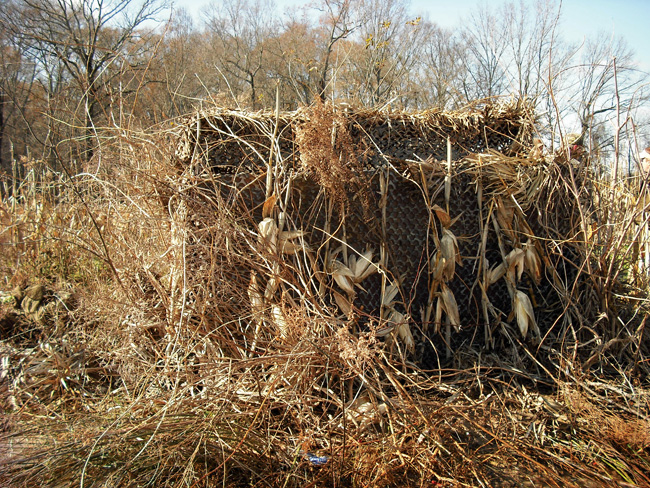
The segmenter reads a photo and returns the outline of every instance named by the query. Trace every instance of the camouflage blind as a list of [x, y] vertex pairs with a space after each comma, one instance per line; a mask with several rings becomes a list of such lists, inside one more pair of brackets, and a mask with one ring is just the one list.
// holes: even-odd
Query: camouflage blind
[[[420, 364], [433, 365], [439, 350], [452, 350], [464, 342], [498, 347], [498, 325], [504, 323], [527, 338], [539, 340], [563, 315], [562, 291], [572, 286], [578, 255], [570, 243], [578, 228], [576, 211], [568, 203], [569, 197], [551, 183], [567, 169], [552, 155], [532, 151], [533, 116], [527, 104], [488, 105], [463, 112], [432, 111], [413, 114], [348, 110], [320, 105], [295, 113], [249, 113], [221, 110], [189, 118], [177, 149], [179, 176], [188, 179], [188, 218], [197, 230], [210, 228], [210, 216], [203, 210], [208, 202], [216, 202], [253, 234], [262, 234], [261, 222], [271, 222], [283, 246], [291, 244], [291, 253], [275, 247], [277, 259], [289, 265], [283, 277], [312, 290], [303, 293], [322, 301], [322, 306], [342, 317], [352, 317], [359, 330], [374, 326], [379, 334], [396, 332], [402, 323], [409, 323], [402, 342]], [[297, 286], [268, 288], [273, 275], [255, 277], [267, 301], [298, 303], [302, 294]], [[197, 235], [188, 242], [188, 262], [197, 267], [211, 253]], [[229, 272], [229, 277], [250, 293], [251, 273], [240, 265]], [[358, 281], [362, 260], [376, 269]], [[307, 273], [308, 279], [286, 278], [292, 273]]]

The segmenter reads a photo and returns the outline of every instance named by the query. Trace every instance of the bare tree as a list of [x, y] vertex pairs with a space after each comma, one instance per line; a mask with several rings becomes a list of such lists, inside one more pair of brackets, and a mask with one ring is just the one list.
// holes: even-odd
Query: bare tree
[[294, 19], [289, 20], [278, 35], [272, 39], [271, 49], [270, 70], [272, 76], [281, 81], [279, 85], [282, 105], [286, 108], [295, 109], [301, 105], [308, 105], [318, 94], [319, 76], [318, 65], [321, 52], [319, 40], [318, 29], [305, 19]]
[[236, 84], [242, 84], [247, 88], [250, 107], [254, 109], [261, 105], [259, 98], [259, 79], [264, 73], [268, 63], [269, 39], [278, 31], [278, 22], [275, 17], [275, 7], [271, 0], [225, 0], [219, 4], [211, 4], [204, 14], [208, 33], [219, 57], [215, 62], [216, 67], [227, 75], [230, 88], [237, 91], [236, 95], [240, 94]]
[[147, 107], [154, 116], [154, 122], [190, 112], [194, 104], [202, 98], [212, 96], [218, 85], [210, 83], [214, 78], [214, 67], [209, 63], [212, 58], [206, 35], [197, 29], [190, 14], [185, 9], [177, 9], [159, 37], [158, 55], [149, 64], [149, 72], [145, 78], [152, 81], [146, 84], [145, 94]]
[[105, 73], [110, 64], [123, 53], [123, 48], [139, 34], [138, 30], [147, 21], [152, 19], [164, 9], [166, 5], [157, 0], [144, 0], [138, 4], [128, 0], [13, 0], [10, 18], [7, 9], [3, 15], [5, 24], [11, 28], [13, 35], [20, 41], [24, 54], [36, 60], [42, 70], [51, 70], [54, 63], [59, 63], [80, 91], [79, 105], [83, 110], [83, 114], [86, 142], [86, 157], [91, 156], [93, 146], [92, 139], [96, 120], [102, 112], [101, 105]]
[[354, 8], [354, 2], [351, 0], [322, 0], [317, 9], [322, 12], [320, 21], [324, 31], [325, 32], [323, 46], [318, 69], [319, 74], [317, 83], [318, 95], [324, 101], [327, 97], [327, 93], [330, 77], [330, 68], [335, 47], [340, 41], [349, 37], [353, 32], [359, 28], [360, 23], [356, 18]]
[[6, 154], [5, 143], [7, 135], [7, 129], [13, 114], [19, 102], [19, 93], [21, 85], [21, 76], [22, 58], [19, 53], [11, 44], [11, 40], [5, 35], [6, 31], [4, 29], [0, 34], [0, 169], [8, 169], [10, 163]]
[[[611, 147], [614, 142], [612, 132], [608, 130], [607, 117], [618, 110], [627, 111], [633, 99], [632, 94], [641, 81], [632, 68], [633, 54], [621, 38], [610, 39], [604, 34], [593, 39], [589, 39], [584, 46], [580, 64], [575, 69], [573, 74], [576, 78], [577, 88], [570, 96], [568, 105], [573, 107], [580, 122], [580, 131], [585, 137], [585, 142], [592, 145], [593, 149]], [[617, 106], [617, 97], [620, 102]]]
[[510, 2], [503, 5], [499, 11], [500, 24], [506, 48], [504, 59], [505, 71], [510, 91], [521, 97], [534, 101], [547, 93], [546, 86], [550, 77], [556, 72], [566, 57], [564, 48], [557, 29], [559, 20], [560, 11], [558, 3], [550, 0], [537, 2], [532, 5], [520, 0], [518, 3]]
[[405, 0], [364, 0], [358, 5], [360, 25], [358, 32], [360, 36], [360, 48], [350, 60], [351, 66], [349, 70], [354, 76], [354, 84], [358, 86], [358, 97], [364, 104], [375, 105], [387, 102], [393, 97], [410, 98], [410, 76], [420, 56], [425, 31], [421, 17], [414, 17], [409, 14]]
[[464, 82], [467, 74], [464, 60], [466, 56], [464, 43], [450, 30], [444, 29], [430, 22], [425, 22], [423, 26], [425, 33], [418, 73], [418, 82], [419, 90], [415, 96], [417, 100], [417, 105], [421, 107], [433, 107], [451, 109], [455, 108], [462, 104], [465, 99], [463, 95]]
[[352, 0], [322, 0], [315, 4], [303, 9], [301, 16], [292, 11], [282, 28], [271, 41], [270, 77], [274, 77], [280, 82], [279, 86], [285, 107], [294, 107], [299, 104], [309, 104], [316, 96], [324, 100], [333, 96], [334, 86], [342, 84], [342, 93], [348, 89], [343, 72], [350, 55], [357, 48], [352, 35], [359, 27], [358, 12], [356, 8], [359, 3]]
[[505, 34], [501, 29], [498, 14], [491, 12], [485, 4], [479, 8], [476, 14], [472, 15], [466, 27], [461, 34], [466, 46], [465, 68], [468, 76], [464, 83], [464, 91], [466, 98], [470, 100], [494, 97], [502, 94], [506, 86], [506, 80], [503, 62], [506, 50]]

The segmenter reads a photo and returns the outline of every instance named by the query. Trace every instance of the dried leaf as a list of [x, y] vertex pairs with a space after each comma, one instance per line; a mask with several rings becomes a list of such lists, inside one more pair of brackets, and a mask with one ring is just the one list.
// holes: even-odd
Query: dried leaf
[[444, 257], [441, 256], [442, 253], [434, 252], [431, 259], [431, 279], [436, 282], [442, 282], [444, 274], [446, 261]]
[[435, 213], [443, 228], [450, 228], [452, 221], [450, 215], [443, 209], [439, 205], [435, 204], [432, 207], [432, 209]]
[[348, 419], [361, 429], [363, 429], [381, 420], [379, 416], [386, 415], [388, 410], [385, 403], [378, 404], [375, 402], [371, 401], [368, 395], [364, 394], [351, 402], [346, 409], [346, 412]]
[[301, 230], [295, 230], [291, 231], [284, 231], [278, 233], [279, 246], [281, 253], [293, 255], [300, 250], [309, 250], [309, 247], [302, 242], [298, 243], [291, 242], [290, 240], [304, 237], [305, 233]]
[[375, 332], [376, 336], [380, 337], [384, 337], [391, 333], [395, 328], [396, 324], [388, 321], [383, 324], [379, 326]]
[[332, 261], [331, 266], [331, 274], [338, 285], [347, 293], [351, 295], [356, 294], [353, 283], [352, 278], [354, 277], [354, 273], [346, 266], [342, 263], [338, 261]]
[[330, 269], [332, 274], [338, 274], [344, 276], [350, 277], [354, 277], [354, 272], [347, 266], [341, 262], [337, 260], [333, 260], [330, 265]]
[[458, 248], [458, 242], [456, 237], [453, 232], [452, 232], [448, 229], [443, 229], [442, 232], [443, 235], [442, 240], [446, 239], [450, 240], [453, 244], [454, 254], [453, 256], [457, 263], [461, 265], [461, 261]]
[[310, 251], [311, 249], [303, 243], [294, 243], [290, 241], [280, 240], [280, 251], [285, 254], [292, 255], [301, 250], [306, 251]]
[[352, 281], [346, 276], [338, 274], [332, 274], [336, 282], [344, 291], [350, 295], [356, 295]]
[[506, 235], [512, 239], [514, 235], [513, 226], [514, 213], [515, 209], [513, 205], [509, 202], [505, 203], [501, 197], [497, 197], [497, 211], [496, 213], [497, 221], [502, 231], [506, 233]]
[[264, 219], [270, 218], [272, 215], [276, 202], [277, 199], [275, 195], [273, 195], [270, 197], [264, 202], [262, 210], [262, 215]]
[[389, 316], [388, 321], [395, 324], [395, 332], [397, 336], [404, 344], [406, 348], [409, 352], [413, 352], [415, 347], [414, 340], [408, 323], [408, 319], [402, 313], [392, 310]]
[[443, 278], [446, 281], [451, 281], [455, 274], [455, 267], [456, 263], [461, 264], [461, 259], [456, 238], [452, 232], [446, 229], [443, 229], [443, 235], [440, 243], [442, 255], [444, 259]]
[[398, 336], [402, 341], [409, 352], [414, 352], [415, 346], [414, 340], [408, 323], [407, 322], [403, 322], [397, 325], [396, 331]]
[[359, 257], [355, 256], [350, 256], [350, 269], [353, 271], [355, 283], [359, 283], [375, 272], [377, 272], [377, 267], [372, 262], [373, 251], [369, 249]]
[[341, 294], [336, 291], [332, 291], [334, 299], [342, 313], [349, 317], [353, 309], [352, 304], [348, 299]]
[[287, 231], [279, 232], [278, 236], [280, 240], [288, 240], [297, 238], [304, 237], [305, 233], [301, 230], [295, 230], [291, 231]]
[[393, 309], [391, 309], [390, 313], [388, 316], [387, 321], [397, 325], [401, 323], [405, 320], [405, 316], [400, 312], [397, 311]]

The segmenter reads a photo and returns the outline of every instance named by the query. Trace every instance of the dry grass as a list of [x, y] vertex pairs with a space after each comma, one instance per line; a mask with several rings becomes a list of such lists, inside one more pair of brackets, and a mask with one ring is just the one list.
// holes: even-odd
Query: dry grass
[[349, 205], [348, 194], [355, 193], [359, 195], [365, 214], [369, 212], [370, 198], [369, 182], [365, 180], [363, 159], [370, 149], [366, 147], [356, 147], [349, 131], [349, 121], [343, 112], [334, 110], [331, 105], [326, 105], [318, 99], [306, 114], [305, 119], [296, 129], [296, 142], [300, 149], [300, 157], [303, 167], [308, 174], [314, 178], [319, 185], [327, 191], [329, 197], [339, 206], [345, 207]]
[[[177, 167], [166, 134], [139, 134], [102, 154], [102, 164], [72, 180], [53, 174], [38, 162], [23, 180], [8, 180], [2, 203], [3, 285], [0, 402], [4, 415], [0, 437], [0, 484], [17, 486], [649, 486], [650, 446], [647, 432], [650, 402], [645, 321], [647, 283], [636, 267], [642, 252], [646, 210], [617, 196], [616, 219], [605, 191], [595, 203], [584, 199], [594, 193], [587, 178], [578, 178], [559, 157], [541, 167], [521, 150], [516, 156], [492, 152], [466, 158], [459, 167], [482, 185], [484, 226], [501, 236], [504, 271], [514, 298], [524, 276], [533, 281], [542, 259], [547, 273], [562, 256], [547, 249], [568, 249], [552, 219], [567, 204], [581, 214], [571, 244], [584, 252], [580, 273], [574, 288], [550, 272], [565, 304], [564, 325], [535, 338], [530, 320], [523, 335], [522, 315], [498, 321], [486, 297], [483, 308], [496, 349], [447, 343], [451, 359], [436, 370], [422, 371], [411, 359], [420, 332], [409, 316], [401, 286], [386, 264], [388, 249], [354, 249], [338, 237], [315, 243], [307, 216], [291, 213], [289, 167], [280, 149], [285, 117], [248, 115], [268, 138], [248, 138], [229, 127], [256, 162], [242, 176], [249, 188], [260, 186], [259, 206], [235, 184], [220, 192], [202, 150], [191, 149], [189, 165]], [[364, 147], [352, 147], [341, 117], [325, 107], [316, 107], [315, 127], [303, 126], [303, 145], [323, 137], [304, 162], [327, 190], [313, 200], [323, 207], [322, 236], [345, 236], [331, 210], [359, 188]], [[440, 336], [456, 334], [453, 304], [444, 291], [456, 272], [458, 249], [452, 200], [450, 209], [430, 205], [440, 268], [432, 260], [431, 319]], [[404, 174], [420, 185], [425, 199], [445, 194], [445, 177], [456, 178], [445, 164], [429, 161], [411, 165]], [[356, 299], [371, 274], [383, 284], [378, 315], [366, 318]], [[547, 215], [545, 241], [526, 229], [525, 212], [542, 202]], [[44, 294], [32, 310], [18, 292], [40, 283]], [[488, 289], [500, 272], [481, 263], [480, 283]], [[463, 126], [473, 116], [443, 116], [441, 126]], [[346, 184], [328, 178], [325, 168], [333, 160]], [[355, 200], [340, 209], [343, 221]], [[597, 226], [608, 219], [617, 227]]]

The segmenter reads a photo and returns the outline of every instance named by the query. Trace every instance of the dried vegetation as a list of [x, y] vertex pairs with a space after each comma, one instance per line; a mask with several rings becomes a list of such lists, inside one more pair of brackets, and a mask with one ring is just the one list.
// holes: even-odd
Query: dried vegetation
[[[180, 138], [172, 130], [131, 135], [103, 151], [86, 173], [69, 180], [38, 162], [28, 162], [23, 178], [6, 178], [0, 210], [3, 282], [0, 362], [0, 484], [10, 486], [650, 486], [648, 347], [646, 323], [648, 281], [647, 196], [622, 183], [605, 187], [589, 173], [588, 159], [571, 159], [567, 153], [546, 154], [531, 141], [534, 127], [524, 105], [488, 107], [469, 113], [393, 114], [344, 112], [320, 104], [297, 114], [256, 114], [219, 111], [182, 121]], [[384, 141], [398, 141], [398, 150], [386, 151]], [[422, 141], [404, 132], [419, 127]]]

